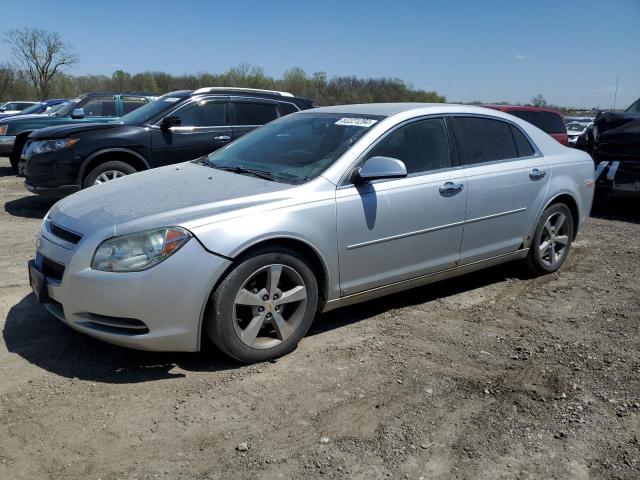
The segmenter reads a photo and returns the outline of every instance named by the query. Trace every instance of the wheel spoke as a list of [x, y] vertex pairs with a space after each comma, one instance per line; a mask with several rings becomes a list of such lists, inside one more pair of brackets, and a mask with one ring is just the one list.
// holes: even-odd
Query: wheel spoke
[[545, 255], [551, 244], [551, 241], [549, 240], [545, 240], [547, 241], [542, 242], [539, 247], [539, 250], [541, 257]]
[[565, 221], [566, 217], [564, 214], [560, 213], [554, 227], [557, 234], [559, 232], [561, 228]]
[[273, 298], [273, 296], [276, 292], [282, 271], [282, 265], [271, 265], [267, 274], [267, 282], [266, 289], [268, 293], [270, 298]]
[[561, 253], [557, 252], [555, 248], [552, 248], [551, 251], [551, 258], [552, 264], [554, 264], [558, 263], [561, 257]]
[[293, 332], [292, 328], [285, 320], [280, 313], [274, 313], [273, 317], [273, 322], [279, 339], [283, 341], [287, 339]]
[[234, 302], [239, 305], [258, 306], [262, 306], [264, 303], [258, 295], [251, 292], [243, 288], [238, 293]]
[[568, 240], [569, 240], [567, 235], [558, 235], [555, 240], [556, 242], [566, 246], [568, 244]]
[[282, 296], [276, 301], [276, 305], [284, 304], [304, 300], [306, 297], [306, 290], [304, 286], [297, 286], [287, 291], [282, 293]]
[[251, 347], [255, 341], [259, 332], [263, 325], [265, 317], [264, 313], [252, 318], [252, 319], [244, 330], [242, 330], [241, 335], [243, 342]]
[[549, 236], [551, 236], [553, 233], [553, 228], [550, 222], [550, 218], [549, 220], [548, 218], [544, 225], [544, 229], [547, 230]]

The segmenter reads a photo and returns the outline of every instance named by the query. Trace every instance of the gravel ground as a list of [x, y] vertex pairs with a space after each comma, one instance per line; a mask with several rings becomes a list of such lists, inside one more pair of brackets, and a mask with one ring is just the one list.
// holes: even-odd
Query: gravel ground
[[589, 219], [561, 273], [530, 279], [514, 263], [322, 315], [296, 351], [276, 362], [242, 367], [212, 350], [197, 354], [159, 354], [131, 351], [102, 343], [73, 331], [46, 313], [29, 292], [25, 263], [33, 255], [35, 234], [51, 202], [30, 195], [10, 171], [7, 159], [0, 159], [0, 329], [0, 479], [75, 479], [166, 478], [177, 479], [424, 478], [465, 479], [640, 478], [640, 277], [640, 211], [637, 200], [603, 202]]

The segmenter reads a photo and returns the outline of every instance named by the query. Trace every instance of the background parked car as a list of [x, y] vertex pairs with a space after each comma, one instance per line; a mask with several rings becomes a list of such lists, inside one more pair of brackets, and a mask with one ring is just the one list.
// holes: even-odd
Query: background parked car
[[561, 114], [553, 109], [524, 106], [496, 105], [484, 105], [485, 107], [506, 112], [524, 120], [534, 125], [547, 133], [563, 145], [568, 145], [568, 139], [567, 130]]
[[0, 113], [15, 114], [19, 113], [37, 103], [38, 102], [24, 101], [9, 101], [11, 102], [6, 102], [0, 105]]
[[577, 140], [579, 136], [583, 134], [590, 125], [593, 125], [593, 119], [589, 119], [588, 121], [582, 120], [571, 121], [567, 122], [565, 118], [566, 129], [567, 127], [568, 142], [569, 146], [575, 146]]
[[110, 93], [86, 93], [70, 101], [63, 107], [56, 111], [54, 115], [46, 116], [32, 116], [24, 117], [20, 116], [0, 120], [0, 156], [10, 156], [11, 166], [16, 170], [16, 172], [22, 149], [30, 133], [41, 128], [72, 123], [99, 122], [106, 122], [111, 121], [144, 105], [156, 98], [155, 96], [135, 93], [120, 94]]
[[0, 114], [0, 120], [6, 118], [25, 115], [34, 114], [47, 114], [52, 113], [55, 107], [64, 103], [68, 99], [52, 99], [36, 103], [25, 109], [19, 112], [15, 113], [4, 113]]
[[172, 92], [125, 116], [118, 123], [71, 125], [42, 129], [31, 134], [23, 150], [19, 168], [20, 174], [26, 177], [25, 186], [33, 192], [59, 196], [142, 170], [198, 158], [215, 150], [261, 125], [293, 112], [311, 108], [312, 100], [296, 97], [289, 93], [264, 90], [223, 88], [216, 87]]

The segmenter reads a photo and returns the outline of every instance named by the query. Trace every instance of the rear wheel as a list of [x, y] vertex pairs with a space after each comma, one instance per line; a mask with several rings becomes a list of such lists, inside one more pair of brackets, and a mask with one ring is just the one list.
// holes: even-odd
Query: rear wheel
[[204, 327], [211, 341], [225, 353], [239, 361], [250, 363], [263, 361], [281, 356], [292, 351], [307, 332], [315, 316], [318, 300], [317, 282], [312, 270], [304, 259], [295, 252], [287, 249], [273, 249], [269, 251], [257, 252], [239, 262], [217, 287], [212, 297], [212, 306]]
[[26, 137], [18, 137], [15, 142], [13, 150], [9, 157], [11, 166], [14, 172], [18, 173], [18, 166], [23, 148], [26, 142]]
[[100, 164], [94, 168], [87, 174], [83, 183], [83, 188], [102, 184], [133, 173], [138, 172], [135, 168], [125, 162], [117, 161], [109, 161]]
[[559, 269], [566, 259], [570, 250], [574, 232], [573, 216], [570, 209], [564, 204], [559, 203], [550, 206], [544, 211], [538, 223], [526, 261], [527, 265], [532, 272], [539, 275], [553, 272]]

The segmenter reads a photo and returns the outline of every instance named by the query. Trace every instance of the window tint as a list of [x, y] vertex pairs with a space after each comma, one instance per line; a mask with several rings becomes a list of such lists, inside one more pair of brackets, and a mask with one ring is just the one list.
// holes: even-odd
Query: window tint
[[532, 156], [536, 153], [530, 143], [521, 131], [516, 126], [510, 125], [513, 137], [515, 141], [518, 157], [527, 157]]
[[197, 127], [218, 126], [222, 126], [226, 125], [226, 121], [227, 103], [219, 101], [208, 101], [204, 100], [187, 106], [175, 113], [182, 119], [181, 126]]
[[566, 128], [563, 121], [561, 116], [557, 114], [550, 112], [542, 112], [544, 126], [543, 130], [548, 133], [566, 133]]
[[15, 110], [19, 110], [18, 105], [15, 103], [9, 103], [5, 105], [4, 106], [5, 110], [10, 111]]
[[239, 102], [234, 102], [235, 110], [235, 120], [234, 124], [239, 125], [263, 125], [270, 122], [278, 117], [277, 107], [275, 103], [261, 103]]
[[127, 114], [144, 105], [148, 103], [149, 99], [142, 97], [137, 97], [123, 96], [122, 99], [123, 111], [123, 115]]
[[22, 110], [23, 110], [33, 105], [32, 103], [19, 103], [19, 109]]
[[446, 127], [443, 118], [433, 118], [414, 122], [399, 128], [388, 135], [379, 142], [367, 156], [369, 158], [376, 156], [385, 156], [395, 158], [404, 161], [408, 174], [424, 172], [437, 169], [451, 167], [451, 162]]
[[299, 110], [292, 104], [290, 103], [279, 103], [280, 116], [284, 116], [295, 112]]
[[542, 112], [536, 111], [516, 110], [507, 112], [530, 123], [543, 130], [544, 130], [544, 120], [542, 116]]
[[85, 117], [116, 116], [115, 97], [112, 96], [108, 97], [93, 97], [87, 100], [87, 102], [78, 107], [83, 108]]
[[454, 121], [456, 128], [456, 136], [460, 149], [462, 164], [472, 164], [518, 157], [516, 147], [509, 123], [501, 121], [483, 118], [469, 117], [456, 117]]

